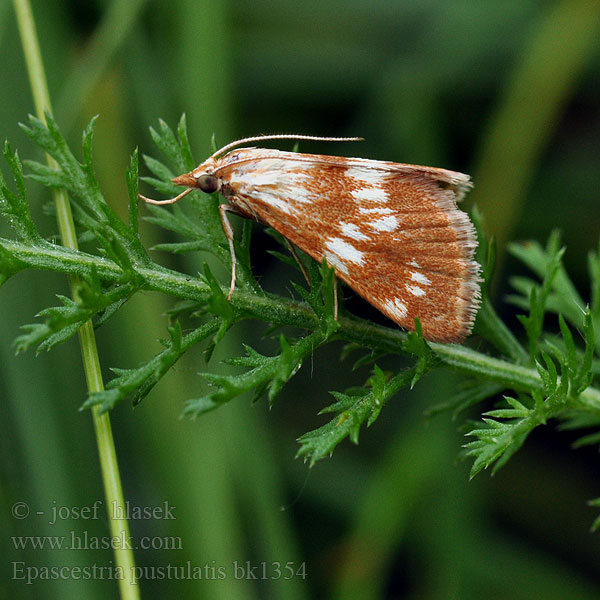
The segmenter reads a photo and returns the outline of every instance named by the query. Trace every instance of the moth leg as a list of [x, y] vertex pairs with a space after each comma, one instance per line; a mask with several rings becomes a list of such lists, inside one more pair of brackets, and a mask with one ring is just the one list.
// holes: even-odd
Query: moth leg
[[238, 211], [228, 204], [222, 203], [219, 206], [219, 211], [223, 229], [228, 242], [231, 256], [232, 265], [230, 289], [227, 300], [231, 301], [235, 287], [236, 281], [236, 270], [237, 262], [234, 245], [234, 234], [233, 229], [226, 215], [227, 211], [236, 214]]
[[297, 263], [306, 281], [310, 287], [311, 283], [309, 275], [291, 243], [284, 237], [285, 244], [290, 252]]

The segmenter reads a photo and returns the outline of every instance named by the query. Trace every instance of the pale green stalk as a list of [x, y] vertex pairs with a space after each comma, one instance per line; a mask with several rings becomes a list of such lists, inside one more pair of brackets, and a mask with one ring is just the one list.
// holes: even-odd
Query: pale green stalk
[[[116, 506], [125, 507], [124, 499], [110, 422], [109, 413], [99, 414], [98, 408], [93, 408], [92, 412], [104, 486], [106, 502], [109, 512], [108, 519], [113, 537], [129, 539], [130, 534], [128, 520], [112, 518], [112, 508]], [[13, 0], [20, 34], [37, 115], [41, 119], [45, 119], [45, 111], [51, 112], [51, 104], [32, 11], [28, 0]], [[89, 393], [98, 392], [104, 389], [94, 332], [92, 324], [89, 320], [79, 329], [79, 337], [84, 369]], [[132, 548], [114, 548], [115, 566], [122, 571], [122, 576], [119, 580], [121, 598], [128, 600], [135, 600], [139, 598], [139, 588], [135, 579], [135, 563]], [[64, 190], [53, 190], [58, 225], [63, 246], [77, 250], [77, 238], [68, 197]], [[78, 298], [79, 279], [77, 275], [69, 275], [72, 298]], [[54, 159], [47, 155], [47, 164], [52, 167], [58, 166]]]

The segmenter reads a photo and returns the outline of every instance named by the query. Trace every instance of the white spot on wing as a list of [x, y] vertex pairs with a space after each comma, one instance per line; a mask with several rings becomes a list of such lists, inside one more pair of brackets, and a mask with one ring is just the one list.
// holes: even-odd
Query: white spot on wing
[[408, 264], [412, 266], [417, 268], [421, 268], [420, 264], [413, 258]]
[[388, 311], [390, 315], [397, 319], [403, 319], [408, 315], [408, 310], [406, 306], [401, 299], [396, 297], [393, 300], [389, 299], [385, 300], [384, 306]]
[[359, 212], [365, 214], [373, 214], [380, 215], [389, 214], [393, 214], [394, 210], [388, 207], [370, 207], [368, 208], [363, 206], [359, 206]]
[[360, 187], [352, 191], [351, 194], [356, 200], [361, 201], [382, 203], [387, 202], [387, 195], [382, 186], [385, 181], [383, 173], [376, 169], [363, 169], [356, 167], [349, 167], [346, 171], [346, 176], [361, 184]]
[[390, 216], [385, 216], [375, 221], [369, 222], [369, 226], [374, 229], [378, 231], [393, 231], [399, 226], [398, 220], [394, 215], [388, 215]]
[[326, 248], [332, 253], [337, 256], [340, 260], [352, 262], [356, 264], [363, 264], [363, 257], [364, 253], [358, 250], [351, 244], [340, 238], [330, 238], [325, 244]]
[[427, 293], [423, 289], [415, 285], [411, 285], [407, 284], [405, 287], [410, 293], [418, 297], [423, 296]]
[[367, 187], [363, 187], [352, 190], [351, 194], [356, 200], [368, 202], [383, 203], [387, 202], [387, 195], [384, 189], [376, 184]]
[[346, 176], [350, 177], [360, 182], [368, 184], [373, 185], [379, 186], [384, 180], [382, 173], [378, 170], [374, 169], [364, 169], [353, 167], [351, 167], [346, 170]]
[[286, 179], [288, 180], [290, 200], [301, 203], [310, 203], [314, 202], [314, 194], [309, 185], [309, 183], [312, 178], [308, 174], [299, 172], [291, 172], [286, 175]]
[[431, 285], [431, 280], [426, 276], [422, 273], [414, 271], [412, 272], [411, 273], [411, 279], [416, 282], [425, 285]]
[[365, 240], [369, 239], [369, 236], [362, 232], [360, 228], [354, 223], [349, 223], [342, 222], [340, 225], [342, 233], [344, 236], [354, 239], [358, 241]]
[[260, 161], [260, 168], [255, 167], [257, 163], [239, 164], [232, 173], [230, 179], [232, 186], [239, 188], [241, 194], [248, 196], [257, 200], [288, 215], [299, 213], [300, 207], [296, 205], [314, 202], [314, 196], [309, 185], [311, 179], [310, 175], [299, 171], [290, 170], [288, 161], [277, 159], [266, 158]]
[[348, 275], [349, 273], [348, 267], [342, 262], [338, 256], [326, 250], [324, 254], [328, 264], [344, 274]]
[[288, 199], [280, 197], [271, 193], [254, 191], [253, 197], [272, 207], [273, 207], [287, 214], [297, 213], [298, 211], [296, 207], [292, 205]]
[[239, 164], [231, 173], [230, 180], [232, 184], [237, 184], [245, 188], [251, 188], [259, 186], [276, 186], [281, 172], [285, 164], [283, 161], [274, 159], [266, 159], [260, 162], [260, 168], [256, 168], [256, 163]]

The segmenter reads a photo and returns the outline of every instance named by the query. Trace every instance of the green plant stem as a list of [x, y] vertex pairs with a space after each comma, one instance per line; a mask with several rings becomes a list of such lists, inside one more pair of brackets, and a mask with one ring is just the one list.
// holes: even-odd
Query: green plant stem
[[[543, 383], [536, 369], [492, 357], [464, 346], [430, 343], [431, 348], [439, 359], [447, 366], [455, 370], [489, 381], [497, 382], [519, 391], [543, 391]], [[99, 277], [114, 283], [122, 281], [123, 273], [120, 267], [109, 260], [80, 252], [76, 254], [52, 245], [35, 247], [14, 241], [0, 240], [2, 246], [20, 260], [35, 268], [69, 273], [95, 270]], [[318, 328], [318, 321], [312, 309], [306, 304], [277, 296], [257, 294], [237, 289], [232, 300], [234, 308], [244, 311], [249, 317], [281, 325], [292, 325], [310, 330]], [[168, 294], [180, 298], [201, 302], [210, 296], [211, 290], [205, 281], [157, 266], [155, 268], [137, 267], [136, 271], [144, 280], [144, 289]], [[380, 326], [366, 321], [341, 315], [339, 319], [340, 326], [334, 337], [394, 353], [400, 352], [406, 340], [406, 333], [399, 329]], [[579, 399], [582, 404], [594, 410], [600, 409], [600, 390], [589, 386], [581, 395]], [[223, 293], [227, 294], [229, 288], [223, 287]]]
[[[112, 433], [109, 414], [100, 414], [96, 408], [92, 413], [107, 504], [110, 528], [113, 536], [129, 538], [129, 526], [126, 519], [113, 519], [111, 511], [114, 506], [125, 507], [124, 498]], [[51, 104], [33, 16], [28, 0], [13, 0], [37, 114], [40, 119], [44, 119], [45, 111], [51, 111]], [[79, 331], [79, 338], [85, 374], [89, 393], [104, 390], [94, 332], [91, 322], [87, 322]], [[119, 581], [121, 598], [135, 600], [139, 598], [139, 590], [135, 578], [135, 563], [132, 549], [126, 546], [114, 548], [115, 564], [122, 572], [122, 577]], [[63, 245], [73, 250], [77, 250], [77, 238], [68, 197], [64, 190], [53, 190], [58, 225]], [[77, 299], [79, 284], [79, 276], [70, 272], [69, 279], [72, 296]], [[47, 162], [50, 167], [57, 168], [57, 163], [48, 155]]]

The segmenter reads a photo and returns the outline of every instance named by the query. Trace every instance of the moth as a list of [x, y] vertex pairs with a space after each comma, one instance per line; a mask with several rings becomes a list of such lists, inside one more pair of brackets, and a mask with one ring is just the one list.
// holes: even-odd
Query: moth
[[394, 322], [407, 329], [414, 330], [416, 316], [420, 321], [424, 337], [432, 342], [459, 343], [470, 333], [480, 302], [480, 268], [474, 257], [477, 244], [475, 229], [467, 214], [457, 208], [457, 204], [472, 186], [468, 175], [446, 169], [357, 158], [307, 154], [255, 147], [239, 146], [270, 140], [356, 141], [363, 138], [331, 138], [297, 135], [271, 135], [246, 138], [227, 144], [190, 172], [175, 177], [172, 182], [187, 188], [173, 199], [153, 200], [140, 195], [144, 201], [156, 204], [172, 204], [196, 189], [209, 193], [220, 192], [228, 202], [220, 204], [220, 216], [232, 257], [232, 270], [229, 300], [235, 290], [236, 266], [233, 229], [227, 218], [229, 212], [271, 226], [289, 241], [319, 262], [325, 258], [337, 277]]

